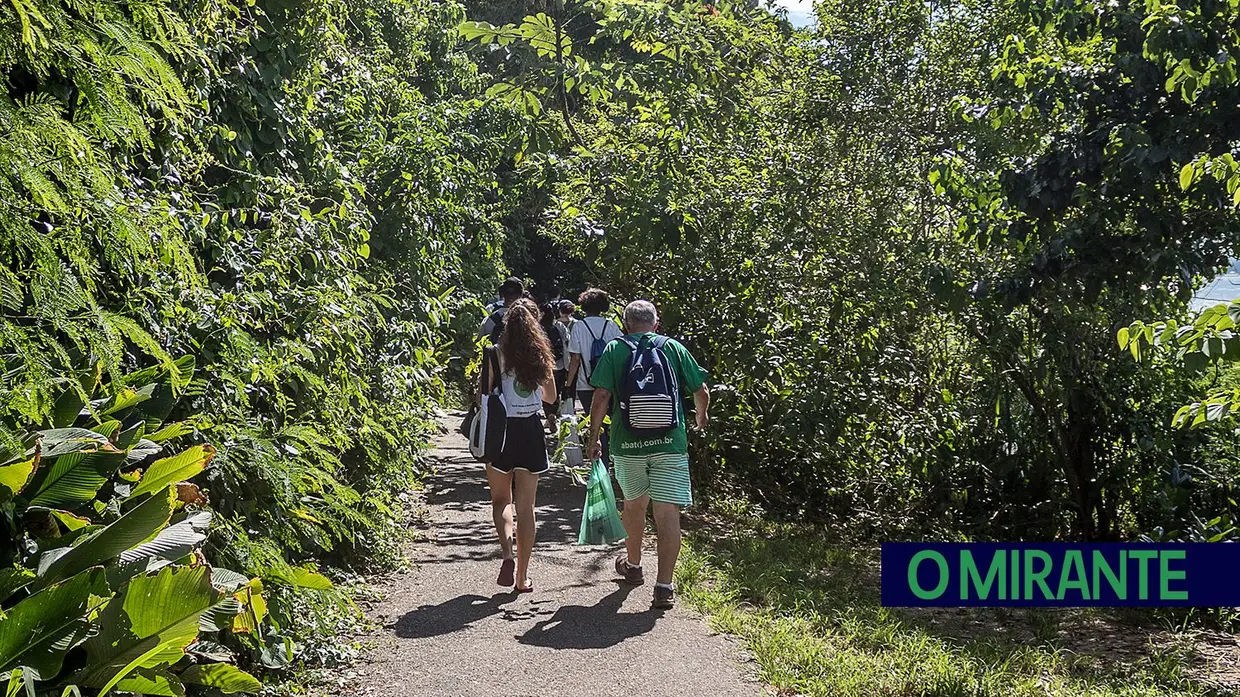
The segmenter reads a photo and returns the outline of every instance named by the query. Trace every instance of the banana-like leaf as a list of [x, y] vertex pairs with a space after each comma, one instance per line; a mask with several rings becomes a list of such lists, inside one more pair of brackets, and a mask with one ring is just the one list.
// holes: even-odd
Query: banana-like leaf
[[123, 388], [109, 400], [107, 404], [100, 412], [101, 417], [123, 412], [151, 398], [157, 386], [153, 384], [149, 384], [137, 390], [130, 388]]
[[194, 429], [193, 425], [187, 421], [182, 421], [167, 425], [154, 433], [149, 434], [146, 438], [156, 443], [161, 443], [168, 440], [190, 434]]
[[172, 560], [184, 557], [205, 540], [212, 516], [209, 511], [198, 511], [180, 522], [163, 529], [152, 539], [127, 550], [119, 554], [119, 561], [123, 564], [129, 564], [141, 560], [153, 558]]
[[232, 627], [233, 633], [252, 633], [257, 635], [259, 627], [268, 614], [267, 604], [262, 593], [263, 589], [261, 580], [256, 578], [237, 590], [234, 597], [243, 605], [243, 610], [234, 617]]
[[140, 695], [150, 695], [164, 697], [184, 697], [186, 693], [184, 685], [181, 680], [168, 671], [159, 669], [138, 669], [116, 683], [115, 690], [133, 693]]
[[6, 501], [22, 491], [33, 477], [39, 466], [41, 459], [41, 454], [37, 446], [31, 459], [0, 467], [0, 502]]
[[250, 578], [242, 574], [225, 568], [216, 567], [212, 569], [212, 584], [222, 590], [229, 592], [234, 592], [250, 582]]
[[76, 386], [67, 390], [58, 397], [53, 406], [51, 417], [51, 425], [55, 428], [64, 428], [73, 426], [85, 407], [86, 401], [81, 391]]
[[201, 472], [215, 455], [215, 449], [209, 445], [196, 445], [176, 455], [158, 460], [151, 465], [144, 474], [140, 483], [129, 496], [135, 497], [154, 492], [174, 483], [187, 480]]
[[195, 567], [164, 567], [157, 574], [132, 578], [118, 597], [114, 598], [99, 616], [100, 633], [86, 641], [87, 666], [72, 678], [78, 684], [99, 688], [114, 686], [136, 670], [169, 666], [185, 656], [185, 650], [197, 637], [201, 615], [218, 603], [224, 595], [210, 585], [210, 567], [204, 565]]
[[32, 584], [38, 589], [78, 573], [89, 567], [112, 560], [127, 550], [149, 539], [167, 523], [171, 516], [175, 503], [175, 493], [172, 487], [168, 487], [162, 493], [154, 495], [112, 523], [65, 551], [48, 564], [40, 563], [39, 578]]
[[220, 631], [231, 626], [234, 618], [242, 611], [242, 604], [236, 597], [226, 597], [203, 613], [199, 623], [199, 631], [208, 633]]
[[126, 465], [135, 465], [143, 461], [152, 456], [156, 455], [163, 450], [162, 446], [146, 438], [142, 438], [135, 444], [130, 449], [126, 458]]
[[35, 574], [30, 570], [20, 567], [13, 567], [0, 570], [0, 603], [6, 600], [13, 594], [30, 583], [35, 578]]
[[82, 450], [109, 447], [110, 443], [106, 437], [94, 431], [81, 428], [55, 428], [38, 432], [42, 439], [43, 456], [48, 459]]
[[90, 520], [86, 518], [72, 514], [66, 511], [60, 510], [52, 510], [51, 515], [70, 532], [75, 531], [85, 527], [90, 524]]
[[139, 421], [138, 423], [123, 431], [117, 434], [115, 440], [115, 444], [118, 449], [128, 451], [131, 447], [139, 442], [145, 434], [146, 425], [144, 421]]
[[331, 581], [321, 574], [299, 567], [289, 567], [285, 569], [272, 569], [271, 577], [286, 584], [305, 589], [323, 591], [332, 590], [334, 586]]
[[102, 422], [92, 428], [94, 431], [110, 439], [118, 433], [122, 425], [121, 421], [113, 419]]
[[7, 679], [7, 684], [5, 688], [5, 697], [17, 697], [24, 690], [27, 697], [36, 697], [35, 684], [35, 677], [33, 671], [29, 671], [23, 668], [16, 668], [10, 672], [6, 678], [4, 675], [0, 674], [0, 680]]
[[197, 664], [185, 670], [179, 677], [186, 683], [212, 687], [226, 694], [245, 693], [258, 693], [262, 687], [261, 683], [253, 676], [232, 665], [224, 663], [213, 664]]
[[65, 581], [51, 585], [21, 601], [8, 610], [7, 617], [0, 624], [0, 673], [23, 665], [33, 670], [43, 679], [53, 678], [58, 671], [64, 652], [85, 638], [81, 624], [88, 610], [87, 606], [91, 596], [105, 596], [109, 593], [102, 568], [95, 568], [75, 576]]
[[31, 505], [38, 505], [53, 508], [72, 508], [93, 499], [98, 491], [125, 461], [125, 454], [107, 443], [105, 447], [94, 450], [81, 450], [64, 454], [51, 461], [51, 455], [44, 454], [44, 465], [39, 469], [27, 488], [30, 494], [25, 495]]

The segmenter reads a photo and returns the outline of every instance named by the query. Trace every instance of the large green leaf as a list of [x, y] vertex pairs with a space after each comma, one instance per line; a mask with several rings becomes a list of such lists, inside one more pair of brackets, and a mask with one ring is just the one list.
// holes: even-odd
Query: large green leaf
[[35, 577], [34, 572], [22, 567], [16, 566], [0, 570], [0, 602], [6, 600], [14, 593], [28, 585]]
[[51, 508], [71, 508], [92, 500], [98, 491], [125, 461], [126, 454], [107, 444], [96, 450], [80, 450], [62, 455], [53, 459], [45, 452], [43, 464], [27, 488], [30, 493], [25, 495], [31, 505], [39, 505]]
[[87, 666], [74, 676], [74, 681], [85, 686], [104, 688], [115, 684], [137, 670], [168, 666], [181, 659], [187, 646], [196, 639], [201, 615], [220, 601], [224, 594], [210, 585], [210, 568], [204, 565], [196, 567], [165, 566], [157, 574], [133, 578], [118, 597], [114, 598], [99, 616], [99, 634], [86, 640]]
[[156, 669], [138, 669], [116, 683], [115, 690], [142, 695], [152, 695], [162, 697], [182, 697], [186, 694], [184, 684], [175, 676], [166, 670]]
[[119, 586], [128, 578], [155, 568], [161, 561], [165, 563], [183, 558], [191, 554], [205, 539], [212, 517], [210, 511], [203, 510], [192, 513], [184, 520], [164, 528], [153, 538], [124, 551], [118, 556], [118, 564], [108, 568], [109, 580], [114, 586]]
[[104, 436], [88, 429], [78, 428], [56, 428], [40, 431], [40, 435], [44, 458], [49, 459], [81, 450], [102, 448], [110, 446], [108, 439]]
[[151, 538], [167, 523], [174, 509], [176, 498], [175, 490], [169, 486], [165, 491], [146, 500], [114, 522], [66, 550], [54, 550], [48, 554], [59, 552], [58, 556], [46, 561], [41, 560], [38, 577], [32, 586], [43, 587], [79, 572], [91, 566], [112, 560], [127, 550]]
[[34, 455], [29, 459], [0, 467], [0, 502], [8, 500], [23, 490], [37, 470], [40, 463], [40, 454], [37, 449]]
[[53, 407], [51, 417], [51, 425], [55, 428], [64, 428], [73, 426], [86, 404], [86, 400], [79, 389], [75, 386], [67, 390], [58, 397]]
[[152, 398], [157, 386], [153, 384], [149, 384], [137, 390], [130, 388], [124, 388], [117, 392], [99, 412], [101, 416], [108, 416], [124, 412]]
[[50, 679], [59, 671], [63, 655], [75, 642], [85, 638], [82, 622], [88, 610], [87, 605], [91, 596], [106, 596], [108, 592], [102, 568], [95, 568], [62, 582], [51, 585], [21, 601], [8, 610], [7, 617], [0, 624], [0, 673], [22, 665], [33, 669], [39, 673], [41, 679]]
[[173, 456], [155, 461], [144, 474], [138, 487], [133, 490], [131, 498], [154, 492], [174, 483], [187, 480], [201, 472], [215, 455], [215, 449], [209, 445], [197, 445]]
[[228, 694], [241, 693], [256, 693], [261, 690], [262, 685], [256, 678], [232, 665], [224, 663], [197, 664], [185, 670], [179, 677], [186, 683], [206, 686], [215, 688], [221, 692]]

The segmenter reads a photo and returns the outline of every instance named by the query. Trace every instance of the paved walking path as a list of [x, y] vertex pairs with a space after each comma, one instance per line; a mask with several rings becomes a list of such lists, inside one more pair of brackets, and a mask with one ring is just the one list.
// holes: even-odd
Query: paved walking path
[[757, 684], [742, 678], [741, 650], [733, 641], [710, 631], [702, 619], [683, 607], [669, 612], [651, 610], [654, 552], [648, 554], [648, 585], [632, 588], [616, 583], [612, 561], [618, 547], [575, 547], [584, 490], [575, 486], [559, 464], [542, 477], [538, 498], [538, 535], [530, 572], [537, 592], [519, 596], [494, 584], [500, 563], [483, 467], [472, 459], [460, 434], [452, 432], [440, 437], [432, 453], [438, 472], [428, 481], [429, 528], [412, 550], [414, 569], [393, 579], [372, 614], [383, 625], [372, 654], [338, 695], [396, 695], [448, 697], [635, 697], [757, 697], [762, 693]]

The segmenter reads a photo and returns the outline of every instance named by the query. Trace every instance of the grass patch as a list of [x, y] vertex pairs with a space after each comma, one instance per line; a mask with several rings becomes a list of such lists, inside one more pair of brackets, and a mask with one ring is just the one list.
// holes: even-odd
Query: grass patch
[[1192, 668], [1198, 659], [1190, 636], [1141, 622], [1133, 614], [1109, 615], [1094, 611], [988, 609], [898, 609], [879, 606], [878, 550], [852, 548], [832, 542], [825, 532], [772, 524], [742, 514], [728, 531], [710, 525], [689, 534], [677, 573], [683, 598], [710, 618], [713, 627], [743, 638], [760, 668], [760, 678], [782, 694], [831, 697], [896, 695], [946, 697], [970, 696], [1209, 697], [1236, 694], [1231, 688], [1199, 679]]

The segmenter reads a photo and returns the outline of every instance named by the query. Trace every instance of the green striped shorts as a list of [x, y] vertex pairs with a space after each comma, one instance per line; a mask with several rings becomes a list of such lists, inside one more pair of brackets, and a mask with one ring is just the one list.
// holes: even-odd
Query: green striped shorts
[[655, 453], [643, 455], [621, 455], [613, 453], [611, 458], [625, 500], [634, 500], [648, 493], [652, 501], [686, 506], [692, 504], [692, 499], [688, 455], [679, 453]]

